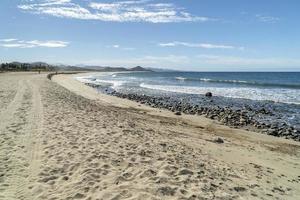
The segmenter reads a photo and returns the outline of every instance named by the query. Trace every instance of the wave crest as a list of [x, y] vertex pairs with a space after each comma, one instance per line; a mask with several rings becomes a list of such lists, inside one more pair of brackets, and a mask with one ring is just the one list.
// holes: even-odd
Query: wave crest
[[290, 84], [285, 84], [269, 83], [245, 81], [246, 80], [230, 80], [218, 79], [200, 78], [191, 78], [179, 77], [175, 77], [176, 80], [185, 81], [194, 81], [205, 82], [216, 83], [235, 84], [242, 85], [257, 86], [274, 87], [287, 88], [300, 89], [300, 85]]
[[164, 91], [168, 92], [172, 92], [190, 94], [200, 94], [204, 95], [207, 92], [212, 92], [216, 96], [220, 96], [232, 98], [241, 98], [255, 100], [270, 100], [276, 102], [300, 104], [300, 98], [298, 90], [292, 89], [284, 89], [268, 88], [270, 89], [262, 88], [253, 88], [249, 87], [241, 88], [235, 88], [207, 87], [184, 86], [168, 85], [156, 85], [141, 83], [140, 87], [148, 89]]

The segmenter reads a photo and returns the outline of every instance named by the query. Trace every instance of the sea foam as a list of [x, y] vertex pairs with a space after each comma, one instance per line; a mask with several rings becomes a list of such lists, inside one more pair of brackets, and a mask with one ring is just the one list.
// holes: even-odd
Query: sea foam
[[233, 98], [242, 98], [254, 100], [268, 100], [276, 102], [300, 104], [300, 97], [299, 90], [289, 89], [264, 88], [253, 88], [249, 87], [239, 88], [230, 87], [232, 88], [220, 87], [202, 87], [186, 86], [164, 85], [155, 85], [142, 83], [139, 87], [155, 90], [160, 90], [162, 91], [173, 92], [191, 94], [204, 94], [207, 92], [212, 92], [216, 96], [221, 96]]

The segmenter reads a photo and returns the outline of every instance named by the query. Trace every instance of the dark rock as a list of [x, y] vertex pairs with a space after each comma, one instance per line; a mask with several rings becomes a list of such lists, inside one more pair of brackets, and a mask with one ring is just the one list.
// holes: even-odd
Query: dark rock
[[271, 129], [273, 128], [269, 129], [268, 130], [268, 134], [271, 135], [275, 136], [279, 136], [277, 129]]
[[207, 97], [212, 97], [213, 96], [211, 92], [208, 92], [204, 95]]
[[181, 112], [176, 112], [175, 115], [182, 115]]
[[[181, 113], [203, 115], [208, 118], [220, 121], [223, 124], [232, 127], [248, 129], [252, 131], [262, 132], [262, 133], [278, 137], [282, 137], [299, 141], [300, 139], [300, 132], [299, 127], [293, 127], [282, 120], [286, 119], [277, 114], [277, 111], [273, 109], [273, 105], [267, 104], [263, 104], [258, 102], [250, 103], [250, 105], [236, 105], [237, 101], [228, 101], [220, 105], [216, 105], [219, 97], [215, 97], [213, 102], [205, 97], [213, 97], [212, 92], [208, 92], [204, 95], [197, 96], [198, 102], [194, 103], [184, 98], [174, 98], [171, 96], [149, 96], [146, 94], [131, 94], [118, 92], [111, 88], [106, 86], [97, 85], [92, 83], [86, 83], [90, 86], [96, 88], [101, 92], [121, 98], [127, 99], [138, 102], [141, 104], [147, 105], [156, 108], [171, 110], [176, 115], [181, 115]], [[222, 143], [221, 140], [215, 143]]]

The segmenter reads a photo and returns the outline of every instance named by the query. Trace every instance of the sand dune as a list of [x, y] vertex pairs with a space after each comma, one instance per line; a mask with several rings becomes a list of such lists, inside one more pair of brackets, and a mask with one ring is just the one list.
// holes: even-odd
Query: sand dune
[[[142, 199], [298, 199], [300, 195], [300, 144], [295, 142], [222, 126], [213, 121], [198, 116], [177, 116], [169, 112], [146, 107], [130, 101], [104, 95], [74, 80], [71, 75], [62, 75], [54, 76], [54, 82], [47, 80], [45, 74], [18, 73], [0, 74], [0, 195], [0, 199]], [[216, 138], [221, 138], [225, 143], [217, 143]]]

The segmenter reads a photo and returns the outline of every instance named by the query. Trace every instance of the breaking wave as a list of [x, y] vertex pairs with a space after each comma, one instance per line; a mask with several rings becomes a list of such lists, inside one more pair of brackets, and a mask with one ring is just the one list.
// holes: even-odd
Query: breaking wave
[[239, 88], [230, 87], [232, 88], [216, 87], [205, 87], [187, 86], [165, 85], [156, 85], [141, 83], [140, 87], [148, 89], [164, 91], [169, 92], [183, 93], [190, 94], [204, 94], [207, 92], [212, 92], [216, 96], [220, 96], [234, 98], [241, 98], [255, 100], [267, 100], [276, 102], [289, 103], [300, 104], [300, 95], [299, 90], [282, 88], [283, 89], [275, 88], [253, 88], [249, 87]]
[[287, 84], [273, 83], [255, 82], [240, 80], [228, 80], [218, 79], [200, 78], [193, 78], [179, 77], [175, 77], [176, 80], [181, 81], [196, 81], [205, 82], [216, 83], [220, 83], [242, 85], [256, 86], [267, 87], [272, 87], [289, 88], [300, 89], [300, 85], [294, 84]]

